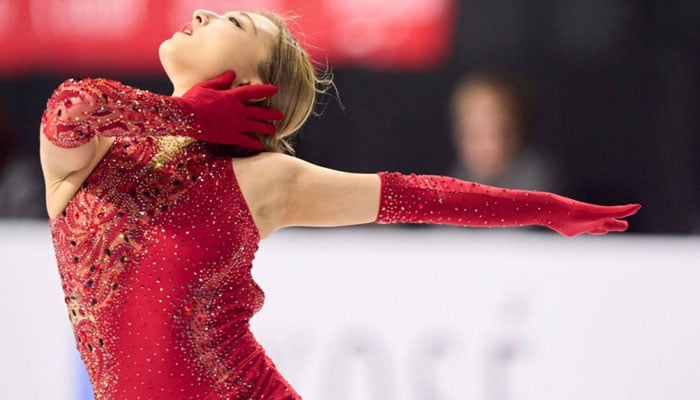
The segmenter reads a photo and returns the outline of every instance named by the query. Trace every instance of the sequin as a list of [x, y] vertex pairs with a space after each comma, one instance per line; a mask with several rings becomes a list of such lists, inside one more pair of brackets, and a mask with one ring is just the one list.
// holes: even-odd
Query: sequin
[[[96, 400], [165, 399], [268, 399], [292, 400], [300, 398], [275, 368], [249, 330], [249, 319], [262, 307], [264, 294], [251, 277], [251, 266], [259, 241], [259, 235], [236, 181], [230, 157], [222, 156], [217, 146], [170, 136], [155, 137], [124, 135], [137, 132], [129, 116], [117, 117], [113, 109], [93, 108], [85, 118], [99, 116], [108, 125], [89, 128], [117, 136], [111, 147], [60, 215], [49, 221], [69, 317], [79, 352], [87, 368]], [[149, 124], [154, 133], [183, 128], [187, 121], [155, 117]], [[75, 99], [99, 95], [101, 88], [92, 87], [85, 93], [72, 94], [56, 113], [66, 116], [70, 107], [77, 107]], [[60, 130], [68, 143], [79, 143], [86, 133], [69, 133], [63, 121]], [[149, 106], [143, 105], [138, 112], [146, 112]]]
[[[551, 209], [555, 208], [554, 204], [549, 205], [552, 198], [564, 198], [548, 193], [497, 188], [443, 176], [379, 172], [382, 185], [382, 190], [379, 213], [375, 222], [384, 224], [401, 222], [406, 223], [424, 223], [482, 227], [497, 227], [531, 225], [552, 225], [551, 219], [543, 217], [540, 213], [545, 207], [549, 208], [548, 214], [551, 218]], [[541, 204], [534, 211], [530, 205], [530, 202], [539, 200]]]
[[[96, 135], [111, 136], [163, 136], [167, 135], [180, 136], [185, 139], [188, 134], [200, 130], [194, 115], [184, 110], [166, 97], [128, 86], [116, 81], [101, 78], [89, 79], [79, 80], [67, 79], [57, 88], [49, 99], [41, 123], [43, 132], [51, 142], [65, 148], [77, 147], [87, 142]], [[158, 166], [167, 161], [167, 156], [164, 158], [154, 157], [151, 161]]]
[[623, 231], [627, 229], [627, 223], [618, 219], [632, 215], [639, 210], [640, 205], [632, 204], [621, 206], [602, 206], [581, 202], [552, 193], [501, 188], [489, 186], [442, 176], [430, 175], [405, 175], [398, 173], [380, 172], [381, 192], [379, 211], [375, 222], [383, 224], [394, 223], [425, 223], [480, 227], [498, 227], [536, 225], [547, 227], [565, 236], [575, 236], [582, 233], [601, 234], [611, 231]]

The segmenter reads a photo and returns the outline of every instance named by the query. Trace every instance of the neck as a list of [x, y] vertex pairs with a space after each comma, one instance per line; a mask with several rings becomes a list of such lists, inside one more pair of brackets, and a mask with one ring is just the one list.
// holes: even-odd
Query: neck
[[173, 92], [171, 96], [176, 97], [181, 97], [192, 87], [198, 82], [190, 82], [187, 80], [178, 80], [178, 82], [174, 82], [171, 78], [171, 82], [173, 86]]
[[174, 88], [173, 92], [171, 96], [174, 97], [182, 97], [187, 90], [187, 89], [180, 87], [174, 87]]

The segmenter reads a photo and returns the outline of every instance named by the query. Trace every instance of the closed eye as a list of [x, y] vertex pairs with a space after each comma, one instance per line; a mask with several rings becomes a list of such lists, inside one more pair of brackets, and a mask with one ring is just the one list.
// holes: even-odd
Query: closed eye
[[235, 24], [238, 28], [243, 29], [241, 24], [237, 19], [233, 17], [229, 17], [229, 21]]

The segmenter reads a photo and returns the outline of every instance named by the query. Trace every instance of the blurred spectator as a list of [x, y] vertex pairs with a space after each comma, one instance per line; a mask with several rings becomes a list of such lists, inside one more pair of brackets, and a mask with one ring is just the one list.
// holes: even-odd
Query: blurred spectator
[[555, 166], [544, 155], [532, 148], [530, 141], [533, 115], [533, 103], [528, 86], [507, 73], [493, 71], [478, 71], [464, 76], [458, 83], [453, 92], [451, 103], [452, 131], [454, 143], [456, 147], [457, 161], [448, 174], [457, 178], [503, 187], [554, 191], [558, 189]]

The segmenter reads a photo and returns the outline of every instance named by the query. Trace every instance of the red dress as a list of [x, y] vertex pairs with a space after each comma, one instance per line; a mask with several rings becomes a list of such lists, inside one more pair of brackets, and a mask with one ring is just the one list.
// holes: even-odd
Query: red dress
[[[62, 214], [50, 221], [60, 274], [76, 339], [98, 400], [163, 399], [253, 399], [286, 400], [300, 398], [279, 373], [249, 331], [249, 319], [262, 307], [264, 294], [251, 277], [251, 265], [260, 237], [234, 175], [229, 147], [208, 144], [186, 137], [200, 132], [194, 117], [169, 100], [113, 81], [98, 79], [79, 82], [67, 80], [53, 95], [42, 118], [42, 130], [51, 141], [63, 147], [78, 147], [97, 135], [117, 137], [108, 152], [83, 183]], [[636, 213], [640, 205], [604, 207], [583, 203], [554, 194], [497, 188], [443, 177], [380, 173], [382, 187], [377, 223], [438, 223], [465, 226], [493, 226], [542, 225], [568, 236], [587, 232], [596, 234], [627, 229], [627, 221], [617, 220]]]
[[49, 221], [67, 305], [79, 352], [87, 368], [96, 400], [160, 399], [297, 399], [301, 398], [279, 373], [249, 330], [249, 320], [263, 305], [264, 294], [251, 277], [251, 264], [259, 242], [259, 234], [236, 180], [231, 159], [216, 146], [195, 141], [170, 137], [117, 137], [108, 152], [82, 185], [61, 215]]

